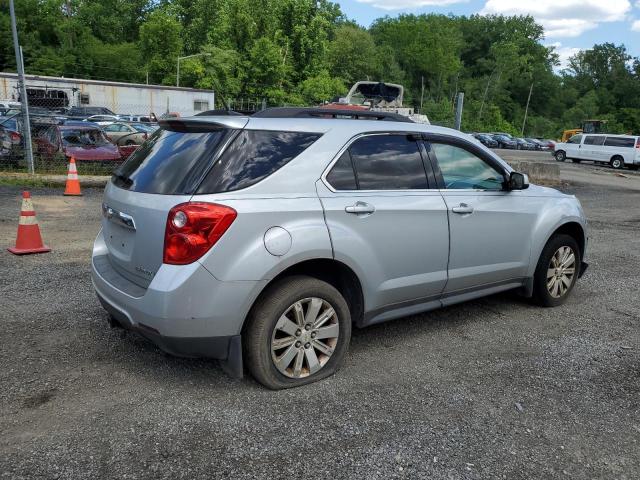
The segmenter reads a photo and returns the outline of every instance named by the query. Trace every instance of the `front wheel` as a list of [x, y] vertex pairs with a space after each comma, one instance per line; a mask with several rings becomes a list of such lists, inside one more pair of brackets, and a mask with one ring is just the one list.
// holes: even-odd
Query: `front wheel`
[[243, 336], [247, 367], [256, 380], [265, 386], [275, 390], [305, 385], [327, 377], [335, 373], [343, 363], [348, 349], [351, 333], [351, 319], [348, 305], [338, 290], [326, 282], [308, 276], [295, 276], [283, 279], [266, 290], [252, 309]]
[[562, 305], [566, 301], [575, 285], [581, 268], [581, 254], [576, 240], [571, 236], [564, 234], [556, 234], [548, 241], [540, 256], [534, 277], [534, 284], [533, 301], [540, 306], [551, 307]]
[[556, 161], [560, 162], [564, 162], [566, 159], [566, 154], [564, 151], [560, 150], [556, 152], [555, 153], [555, 157]]

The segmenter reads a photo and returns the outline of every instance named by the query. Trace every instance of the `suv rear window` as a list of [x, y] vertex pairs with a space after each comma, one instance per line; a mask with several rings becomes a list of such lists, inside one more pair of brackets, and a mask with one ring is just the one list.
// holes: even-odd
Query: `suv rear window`
[[164, 194], [191, 194], [210, 165], [218, 148], [222, 145], [222, 140], [230, 134], [230, 130], [220, 128], [214, 129], [209, 128], [200, 130], [176, 131], [159, 129], [130, 156], [114, 173], [112, 180], [115, 185], [136, 192]]
[[237, 137], [221, 156], [220, 160], [215, 163], [198, 189], [197, 194], [217, 193], [233, 191], [249, 187], [270, 175], [285, 165], [300, 154], [315, 142], [322, 135], [313, 133], [272, 131], [242, 130]]

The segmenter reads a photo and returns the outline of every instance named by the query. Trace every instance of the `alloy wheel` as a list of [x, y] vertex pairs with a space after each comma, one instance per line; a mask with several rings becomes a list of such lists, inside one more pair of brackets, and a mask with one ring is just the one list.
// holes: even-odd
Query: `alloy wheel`
[[280, 317], [273, 331], [271, 341], [271, 355], [275, 366], [279, 372], [290, 378], [303, 378], [312, 375], [324, 367], [331, 357], [337, 344], [339, 335], [339, 325], [337, 313], [330, 303], [320, 298], [311, 297], [297, 301], [286, 310]]
[[564, 246], [558, 249], [552, 257], [547, 272], [547, 288], [550, 295], [555, 298], [560, 298], [566, 294], [571, 286], [576, 272], [576, 255], [570, 247]]

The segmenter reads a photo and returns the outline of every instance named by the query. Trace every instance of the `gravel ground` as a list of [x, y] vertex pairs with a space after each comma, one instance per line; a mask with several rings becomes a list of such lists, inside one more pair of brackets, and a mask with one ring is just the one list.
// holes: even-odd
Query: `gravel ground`
[[[618, 177], [589, 166], [579, 173], [588, 183], [574, 183], [561, 187], [581, 198], [591, 224], [590, 269], [566, 305], [556, 309], [538, 309], [508, 293], [355, 331], [345, 367], [333, 378], [302, 388], [279, 392], [268, 391], [249, 378], [233, 381], [214, 362], [171, 358], [137, 336], [110, 329], [92, 290], [89, 272], [91, 242], [98, 231], [100, 191], [85, 190], [84, 198], [62, 198], [60, 190], [32, 190], [41, 229], [53, 253], [21, 257], [0, 252], [0, 463], [0, 479], [187, 478], [399, 478], [609, 478], [632, 479], [640, 477], [640, 305], [637, 298], [640, 287], [640, 214], [638, 207], [640, 176]], [[0, 186], [0, 246], [11, 246], [14, 240], [20, 203], [18, 188]], [[562, 166], [565, 179], [576, 166]]]

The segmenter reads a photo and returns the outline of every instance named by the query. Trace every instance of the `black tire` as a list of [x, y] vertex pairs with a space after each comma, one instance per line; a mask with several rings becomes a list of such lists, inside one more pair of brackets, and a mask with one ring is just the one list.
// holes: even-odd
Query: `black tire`
[[581, 163], [582, 160], [580, 159], [572, 159], [572, 162], [577, 164]]
[[[578, 279], [581, 266], [581, 253], [578, 244], [574, 238], [565, 234], [556, 234], [549, 239], [542, 252], [539, 259], [534, 276], [534, 284], [532, 300], [535, 304], [545, 307], [555, 307], [564, 304], [570, 295]], [[562, 247], [567, 247], [571, 248], [575, 256], [575, 270], [570, 285], [565, 293], [559, 297], [552, 296], [547, 287], [547, 271], [551, 263], [552, 257]]]
[[555, 152], [554, 156], [557, 162], [563, 162], [567, 159], [566, 154], [564, 151], [560, 150]]
[[[342, 366], [349, 346], [352, 326], [349, 308], [345, 300], [338, 290], [326, 282], [307, 276], [291, 276], [272, 284], [257, 300], [250, 313], [243, 334], [243, 347], [247, 368], [255, 379], [267, 388], [277, 390], [305, 385], [331, 376]], [[316, 297], [328, 302], [337, 314], [339, 333], [333, 352], [324, 365], [317, 372], [301, 378], [291, 378], [281, 373], [274, 363], [271, 353], [271, 343], [274, 330], [279, 319], [295, 302], [310, 297]]]
[[610, 162], [611, 167], [615, 169], [623, 169], [625, 165], [623, 157], [617, 155], [613, 157], [612, 158]]

